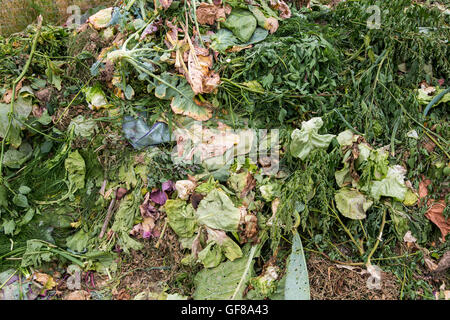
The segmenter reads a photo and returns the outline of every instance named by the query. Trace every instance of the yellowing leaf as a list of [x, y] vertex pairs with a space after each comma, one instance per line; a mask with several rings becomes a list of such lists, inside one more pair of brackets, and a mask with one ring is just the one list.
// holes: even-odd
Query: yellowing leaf
[[56, 286], [56, 282], [54, 281], [52, 277], [44, 273], [35, 273], [33, 277], [34, 280], [39, 283], [43, 285], [45, 290], [46, 289], [49, 290], [55, 287]]
[[212, 58], [209, 54], [209, 50], [204, 48], [194, 47], [189, 51], [188, 60], [188, 73], [186, 74], [186, 78], [191, 85], [194, 94], [205, 93], [211, 93], [220, 83], [220, 76], [215, 72], [210, 70], [212, 67]]
[[89, 17], [88, 21], [95, 29], [100, 30], [106, 28], [110, 23], [112, 18], [113, 8], [111, 7], [99, 11], [95, 14], [90, 17]]
[[336, 205], [338, 209], [344, 216], [349, 218], [358, 220], [366, 218], [366, 211], [370, 208], [373, 203], [372, 201], [366, 199], [366, 198], [363, 194], [356, 190], [352, 190], [344, 188], [338, 191], [335, 196]]

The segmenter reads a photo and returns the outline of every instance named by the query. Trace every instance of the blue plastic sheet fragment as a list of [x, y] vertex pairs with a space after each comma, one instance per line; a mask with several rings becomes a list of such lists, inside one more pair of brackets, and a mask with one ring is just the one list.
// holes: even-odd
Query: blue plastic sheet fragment
[[134, 148], [139, 150], [148, 147], [172, 141], [171, 140], [171, 135], [167, 124], [163, 122], [157, 122], [150, 128], [145, 121], [141, 118], [136, 118], [129, 116], [125, 116], [124, 119], [122, 129], [123, 129], [124, 135]]

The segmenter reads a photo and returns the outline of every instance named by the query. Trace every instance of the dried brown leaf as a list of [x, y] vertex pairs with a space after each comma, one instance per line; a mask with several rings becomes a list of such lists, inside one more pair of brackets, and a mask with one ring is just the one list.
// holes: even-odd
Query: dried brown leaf
[[241, 197], [243, 198], [247, 196], [247, 195], [256, 185], [256, 180], [253, 176], [252, 174], [248, 173], [247, 176], [246, 185], [241, 193]]
[[287, 4], [282, 0], [271, 0], [270, 2], [270, 6], [274, 9], [279, 11], [280, 13], [280, 18], [285, 19], [287, 19], [291, 17], [291, 11]]
[[194, 47], [194, 50], [190, 49], [188, 57], [188, 73], [189, 74], [185, 75], [193, 90], [195, 95], [202, 93], [210, 93], [217, 88], [220, 83], [220, 77], [218, 74], [211, 70], [212, 66], [212, 57], [209, 53], [209, 50], [205, 48]]
[[45, 289], [51, 289], [56, 286], [56, 284], [52, 277], [50, 275], [43, 273], [36, 272], [33, 276], [33, 280], [34, 280], [44, 286]]
[[79, 290], [72, 292], [65, 296], [64, 299], [65, 300], [90, 300], [90, 293], [84, 290]]
[[[8, 89], [4, 95], [3, 98], [4, 103], [8, 104], [11, 103], [12, 97], [12, 89]], [[24, 78], [16, 85], [15, 96], [16, 98], [19, 91], [22, 87], [23, 86], [23, 82], [25, 78]]]
[[442, 242], [444, 242], [447, 234], [450, 233], [450, 221], [444, 217], [443, 213], [445, 208], [445, 200], [441, 200], [437, 201], [430, 199], [428, 203], [429, 208], [425, 214], [426, 217], [431, 221], [440, 229], [442, 237]]
[[202, 25], [214, 25], [216, 21], [220, 22], [225, 20], [227, 14], [230, 14], [232, 8], [228, 5], [223, 6], [214, 4], [205, 3], [201, 3], [197, 8], [196, 13], [198, 23]]
[[437, 272], [441, 272], [447, 270], [449, 267], [450, 269], [450, 251], [447, 251], [442, 257], [437, 266], [435, 270], [433, 271]]

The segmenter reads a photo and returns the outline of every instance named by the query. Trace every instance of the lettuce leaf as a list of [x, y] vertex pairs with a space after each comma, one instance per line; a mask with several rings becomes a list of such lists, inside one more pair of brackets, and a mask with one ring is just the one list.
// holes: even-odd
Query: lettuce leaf
[[370, 189], [370, 194], [377, 202], [381, 196], [391, 197], [399, 201], [404, 201], [407, 190], [408, 190], [405, 184], [404, 177], [406, 170], [400, 165], [390, 166], [385, 178], [379, 181], [372, 181]]
[[345, 188], [341, 188], [335, 195], [335, 199], [337, 208], [341, 214], [348, 218], [360, 220], [366, 218], [366, 211], [370, 208], [374, 201], [367, 200], [365, 196], [361, 193], [359, 191]]
[[318, 130], [323, 126], [323, 120], [319, 117], [315, 117], [306, 122], [302, 122], [302, 126], [301, 130], [297, 129], [293, 131], [291, 136], [292, 140], [290, 146], [290, 151], [293, 156], [304, 160], [312, 150], [319, 148], [326, 149], [335, 135], [329, 134], [322, 135], [318, 134]]
[[199, 204], [196, 214], [199, 223], [214, 229], [218, 229], [228, 231], [237, 231], [240, 219], [240, 210], [234, 206], [229, 197], [221, 190], [217, 189], [213, 189]]
[[186, 204], [185, 200], [178, 199], [174, 200], [167, 200], [164, 206], [164, 209], [166, 213], [168, 218], [168, 222], [169, 226], [173, 229], [178, 236], [182, 238], [188, 238], [193, 236], [196, 229], [196, 219], [194, 213], [194, 209], [191, 204]]

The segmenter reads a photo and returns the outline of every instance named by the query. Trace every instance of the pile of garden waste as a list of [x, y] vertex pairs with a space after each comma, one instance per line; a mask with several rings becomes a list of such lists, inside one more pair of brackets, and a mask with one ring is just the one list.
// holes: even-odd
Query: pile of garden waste
[[[342, 299], [344, 290], [362, 293], [359, 299], [449, 299], [450, 224], [449, 215], [450, 136], [448, 114], [450, 98], [450, 10], [444, 1], [329, 1], [243, 0], [123, 0], [110, 7], [99, 7], [83, 18], [80, 25], [51, 26], [40, 18], [22, 32], [0, 39], [0, 299]], [[337, 272], [360, 279], [356, 287], [347, 288], [342, 276], [324, 292], [322, 282]], [[319, 258], [328, 269], [320, 269]]]

